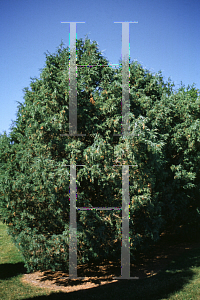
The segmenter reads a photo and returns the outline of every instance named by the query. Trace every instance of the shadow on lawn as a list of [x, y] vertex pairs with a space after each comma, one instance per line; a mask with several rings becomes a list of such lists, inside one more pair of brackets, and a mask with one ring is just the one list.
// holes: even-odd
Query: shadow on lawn
[[[191, 232], [186, 235], [185, 232], [181, 236], [180, 231], [178, 235], [165, 233], [158, 245], [153, 245], [146, 254], [140, 254], [139, 264], [135, 268], [143, 266], [143, 271], [148, 269], [149, 262], [157, 263], [153, 260], [160, 260], [159, 256], [163, 259], [170, 253], [169, 249], [175, 245], [173, 249], [178, 255], [173, 256], [168, 262], [171, 262], [158, 271], [156, 275], [138, 280], [120, 280], [111, 283], [82, 290], [78, 290], [68, 293], [60, 291], [58, 292], [52, 291], [50, 295], [44, 296], [37, 296], [23, 299], [28, 300], [52, 300], [56, 299], [60, 300], [65, 299], [69, 300], [96, 299], [98, 300], [103, 299], [109, 300], [113, 299], [120, 300], [127, 300], [131, 299], [136, 300], [155, 300], [167, 298], [171, 295], [182, 290], [184, 286], [192, 280], [196, 274], [192, 267], [200, 267], [200, 240], [199, 235], [194, 234], [193, 238]], [[4, 279], [26, 273], [23, 263], [18, 263], [16, 264], [8, 264], [0, 265], [0, 278]], [[185, 244], [181, 246], [183, 250], [182, 252], [178, 252], [178, 244], [180, 247], [180, 242]], [[157, 266], [154, 265], [149, 268], [149, 270], [158, 270]], [[67, 278], [59, 287], [67, 286]], [[50, 279], [51, 274], [47, 272], [47, 275]], [[82, 284], [81, 280], [76, 284]], [[130, 276], [134, 276], [133, 272]]]
[[60, 291], [47, 296], [37, 296], [33, 298], [26, 298], [26, 300], [34, 299], [39, 300], [46, 299], [50, 300], [57, 299], [79, 300], [86, 299], [104, 299], [109, 300], [113, 299], [126, 300], [130, 299], [139, 300], [155, 300], [167, 298], [171, 295], [182, 290], [184, 286], [192, 280], [196, 274], [192, 267], [200, 267], [200, 243], [197, 248], [197, 244], [193, 247], [185, 247], [185, 250], [178, 256], [172, 259], [170, 264], [169, 264], [162, 270], [155, 275], [147, 278], [136, 280], [118, 280], [118, 281], [88, 289], [75, 291], [68, 293], [62, 292]]
[[1, 280], [6, 279], [11, 279], [11, 278], [27, 272], [26, 268], [24, 267], [24, 263], [20, 262], [21, 263], [17, 263], [13, 264], [13, 263], [0, 264], [0, 278]]
[[130, 299], [139, 300], [156, 300], [160, 299], [167, 298], [172, 294], [181, 290], [184, 286], [186, 284], [194, 278], [195, 272], [189, 268], [193, 266], [200, 267], [200, 249], [193, 249], [183, 254], [173, 262], [164, 270], [152, 277], [139, 280], [119, 280], [116, 282], [110, 284], [88, 289], [76, 291], [67, 294], [63, 292], [54, 293], [48, 296], [37, 296], [33, 298], [26, 298], [26, 300], [33, 299], [39, 300], [46, 299], [50, 300], [57, 299], [79, 300], [86, 299], [104, 299], [108, 300], [112, 299], [126, 300]]

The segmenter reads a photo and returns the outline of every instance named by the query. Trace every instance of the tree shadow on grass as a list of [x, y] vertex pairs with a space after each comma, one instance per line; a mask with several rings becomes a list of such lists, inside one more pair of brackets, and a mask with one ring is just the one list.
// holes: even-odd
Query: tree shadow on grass
[[71, 300], [96, 299], [105, 299], [109, 300], [114, 299], [125, 300], [129, 299], [140, 300], [156, 300], [160, 299], [167, 298], [171, 295], [183, 289], [184, 286], [192, 280], [195, 275], [194, 271], [190, 269], [193, 266], [200, 267], [200, 249], [193, 249], [187, 255], [183, 255], [177, 259], [174, 263], [170, 264], [169, 267], [152, 277], [139, 280], [119, 280], [115, 282], [105, 285], [100, 286], [93, 288], [83, 290], [75, 291], [68, 293], [61, 292], [53, 293], [47, 296], [37, 296], [33, 298], [26, 298], [26, 300], [34, 299], [37, 300], [47, 299], [50, 300], [56, 299], [60, 300], [65, 299]]
[[[77, 272], [79, 276], [88, 276], [88, 289], [84, 289], [80, 287], [84, 281], [80, 279], [76, 279], [74, 286], [76, 289], [69, 292], [63, 291], [51, 291], [50, 295], [30, 297], [24, 298], [27, 300], [33, 299], [38, 300], [69, 299], [67, 300], [76, 299], [105, 299], [109, 300], [113, 299], [125, 300], [129, 299], [140, 300], [155, 300], [167, 298], [172, 294], [177, 293], [183, 289], [185, 285], [192, 281], [196, 274], [192, 267], [200, 267], [200, 240], [196, 235], [193, 241], [188, 233], [188, 241], [185, 235], [181, 238], [168, 232], [161, 238], [160, 242], [153, 246], [148, 251], [141, 253], [138, 257], [137, 264], [131, 264], [130, 273], [131, 276], [136, 276], [139, 274], [139, 280], [126, 280], [108, 281], [102, 285], [98, 276], [95, 278], [91, 277], [97, 272], [94, 265], [82, 266], [82, 272]], [[26, 273], [23, 263], [9, 264], [0, 265], [0, 272], [1, 280]], [[60, 278], [56, 278], [52, 271], [45, 271], [42, 281], [50, 280], [52, 284], [54, 279], [56, 279], [55, 283], [61, 289], [70, 285], [72, 286], [72, 281], [65, 277], [60, 282]], [[111, 270], [110, 263], [105, 261], [105, 268], [109, 274], [114, 274], [119, 276], [120, 272], [120, 265], [118, 262], [112, 267], [116, 269]], [[95, 287], [90, 283], [96, 283]]]
[[11, 279], [11, 278], [27, 272], [27, 270], [24, 266], [24, 263], [20, 262], [18, 263], [14, 263], [16, 264], [10, 263], [0, 264], [0, 278], [1, 280], [6, 279]]
[[[157, 300], [167, 298], [183, 289], [185, 285], [192, 281], [196, 274], [192, 267], [200, 267], [200, 243], [190, 244], [185, 243], [183, 251], [174, 256], [172, 260], [161, 270], [157, 270], [157, 273], [148, 277], [137, 280], [120, 280], [103, 285], [101, 285], [82, 290], [77, 290], [69, 292], [58, 291], [46, 296], [37, 296], [33, 298], [26, 298], [26, 300], [34, 299], [37, 300], [47, 299], [49, 300], [58, 299], [62, 300], [67, 298], [68, 300], [77, 299], [105, 299], [109, 300], [114, 299], [125, 300], [129, 299], [140, 300]], [[69, 279], [66, 279], [60, 287], [69, 284]], [[144, 257], [149, 257], [144, 255], [140, 263], [145, 261]], [[131, 270], [131, 276], [134, 276], [133, 267]], [[155, 253], [148, 256], [152, 259], [151, 255], [156, 258]], [[161, 253], [157, 251], [157, 254], [160, 258]], [[80, 286], [81, 281], [76, 283]], [[177, 246], [173, 249], [176, 251]], [[165, 252], [165, 249], [161, 250]], [[96, 282], [98, 282], [98, 278]]]

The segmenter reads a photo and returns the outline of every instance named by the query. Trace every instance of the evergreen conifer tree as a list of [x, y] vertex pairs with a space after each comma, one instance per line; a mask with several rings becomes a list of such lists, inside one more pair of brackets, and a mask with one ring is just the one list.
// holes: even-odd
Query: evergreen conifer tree
[[[165, 84], [161, 74], [154, 75], [134, 61], [130, 65], [130, 131], [133, 135], [125, 138], [112, 136], [121, 133], [121, 117], [122, 77], [121, 70], [111, 68], [99, 50], [96, 42], [91, 43], [89, 38], [77, 40], [77, 65], [93, 65], [93, 67], [77, 67], [77, 131], [86, 137], [60, 136], [69, 133], [69, 48], [64, 48], [62, 43], [55, 54], [46, 54], [46, 61], [39, 78], [33, 78], [29, 88], [24, 89], [24, 103], [19, 103], [17, 119], [12, 126], [10, 137], [3, 134], [0, 139], [0, 186], [1, 190], [0, 201], [3, 222], [8, 225], [8, 232], [24, 259], [27, 272], [39, 270], [68, 270], [69, 254], [69, 190], [70, 168], [65, 166], [70, 164], [85, 165], [85, 167], [77, 167], [77, 207], [121, 207], [122, 199], [122, 167], [113, 167], [113, 165], [121, 164], [135, 165], [129, 168], [130, 218], [129, 226], [131, 258], [134, 259], [134, 253], [148, 248], [152, 242], [158, 241], [161, 231], [172, 224], [178, 224], [187, 218], [188, 223], [194, 220], [199, 221], [197, 211], [199, 204], [200, 175], [199, 168], [200, 149], [199, 128], [199, 101], [194, 86], [186, 92], [183, 88], [174, 94], [172, 83]], [[113, 259], [120, 258], [121, 246], [121, 211], [77, 211], [77, 235], [78, 263], [106, 258]], [[188, 209], [192, 205], [191, 216], [187, 215]]]

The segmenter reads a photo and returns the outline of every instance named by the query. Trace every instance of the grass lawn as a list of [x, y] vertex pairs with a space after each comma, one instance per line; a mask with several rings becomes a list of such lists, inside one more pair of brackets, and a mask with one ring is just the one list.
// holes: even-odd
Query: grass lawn
[[200, 247], [186, 250], [174, 260], [162, 271], [156, 275], [151, 277], [138, 280], [121, 280], [105, 285], [84, 290], [75, 291], [67, 294], [60, 291], [52, 291], [45, 289], [33, 287], [22, 283], [20, 279], [27, 270], [23, 267], [23, 260], [18, 249], [14, 246], [6, 232], [6, 225], [0, 222], [0, 300], [34, 299], [40, 300], [41, 299], [74, 299], [104, 299], [108, 300], [112, 299], [126, 300], [130, 299], [139, 300], [155, 300], [159, 299], [178, 300], [200, 299]]

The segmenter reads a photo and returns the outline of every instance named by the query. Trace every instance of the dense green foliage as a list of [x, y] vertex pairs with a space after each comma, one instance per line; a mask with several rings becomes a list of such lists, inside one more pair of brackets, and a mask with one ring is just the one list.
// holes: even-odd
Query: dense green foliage
[[[77, 206], [91, 207], [96, 206], [122, 206], [122, 167], [112, 167], [116, 164], [136, 165], [129, 168], [130, 184], [130, 246], [132, 260], [135, 252], [148, 247], [152, 241], [157, 241], [161, 232], [168, 227], [186, 223], [199, 224], [199, 215], [197, 210], [199, 206], [200, 176], [199, 164], [200, 154], [200, 102], [195, 87], [181, 88], [174, 93], [172, 83], [164, 83], [161, 73], [154, 75], [134, 61], [130, 65], [130, 129], [134, 136], [122, 137], [112, 137], [116, 133], [121, 133], [121, 114], [122, 78], [121, 69], [101, 66], [108, 65], [108, 61], [101, 55], [96, 43], [80, 39], [77, 43], [77, 65], [99, 65], [94, 67], [77, 67], [77, 113], [78, 133], [86, 134], [86, 137], [59, 136], [69, 132], [69, 50], [61, 44], [56, 53], [46, 55], [46, 62], [39, 79], [33, 79], [29, 88], [24, 89], [24, 103], [19, 103], [17, 118], [13, 125], [10, 136], [2, 135], [0, 141], [0, 185], [1, 191], [0, 202], [3, 220], [8, 225], [8, 232], [25, 259], [25, 266], [28, 272], [36, 270], [68, 270], [69, 216], [69, 190], [70, 168], [63, 165], [73, 163], [86, 166], [77, 168]], [[77, 211], [78, 263], [93, 259], [112, 258], [120, 258], [121, 246], [121, 211], [95, 211]]]

